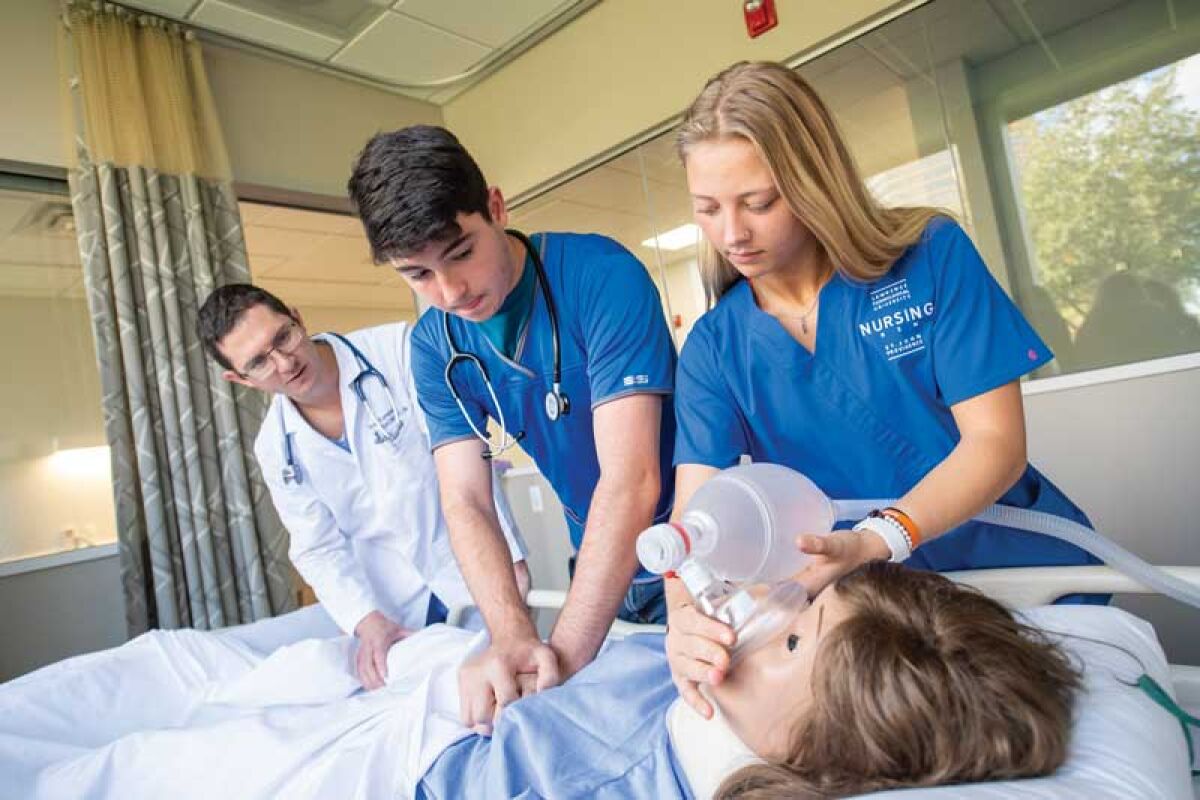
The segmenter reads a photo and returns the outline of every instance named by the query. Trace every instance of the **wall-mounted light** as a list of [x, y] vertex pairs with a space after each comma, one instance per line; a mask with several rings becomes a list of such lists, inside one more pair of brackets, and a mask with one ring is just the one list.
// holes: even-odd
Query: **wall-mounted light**
[[65, 449], [56, 449], [49, 458], [51, 468], [59, 476], [65, 478], [84, 478], [93, 479], [109, 475], [111, 470], [110, 449], [107, 445]]
[[699, 238], [699, 228], [693, 223], [687, 223], [641, 242], [644, 247], [656, 247], [668, 251], [675, 251], [696, 246]]

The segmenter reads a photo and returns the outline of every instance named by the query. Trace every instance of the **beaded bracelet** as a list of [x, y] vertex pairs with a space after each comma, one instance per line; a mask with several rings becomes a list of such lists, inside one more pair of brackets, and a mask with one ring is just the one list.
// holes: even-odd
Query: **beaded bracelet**
[[913, 549], [919, 546], [923, 541], [919, 528], [913, 519], [905, 512], [898, 508], [893, 506], [886, 507], [879, 513], [883, 516], [895, 520], [901, 524], [905, 529]]
[[912, 553], [912, 543], [905, 528], [897, 520], [884, 516], [877, 510], [872, 512], [869, 516], [861, 520], [852, 529], [856, 531], [870, 531], [880, 536], [887, 545], [891, 553], [890, 562], [901, 562], [907, 559]]

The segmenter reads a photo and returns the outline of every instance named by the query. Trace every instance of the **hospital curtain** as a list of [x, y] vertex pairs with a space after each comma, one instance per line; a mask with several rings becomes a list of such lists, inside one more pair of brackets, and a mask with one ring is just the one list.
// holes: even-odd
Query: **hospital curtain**
[[213, 628], [267, 617], [294, 606], [286, 533], [276, 515], [252, 455], [252, 441], [266, 406], [263, 398], [227, 383], [206, 357], [194, 328], [199, 303], [218, 284], [250, 280], [243, 234], [226, 155], [199, 48], [191, 35], [151, 18], [102, 4], [70, 3], [64, 7], [60, 39], [66, 113], [72, 121], [70, 187], [101, 376], [106, 434], [111, 450], [122, 580], [130, 635], [155, 627]]

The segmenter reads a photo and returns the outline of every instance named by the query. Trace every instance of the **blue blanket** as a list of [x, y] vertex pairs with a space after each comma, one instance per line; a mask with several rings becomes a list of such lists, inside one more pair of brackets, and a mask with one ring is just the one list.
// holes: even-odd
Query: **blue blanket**
[[417, 797], [432, 800], [459, 798], [689, 798], [693, 797], [669, 744], [664, 714], [677, 694], [670, 677], [661, 635], [638, 635], [612, 644], [590, 665], [562, 686], [517, 702], [504, 711], [492, 737], [473, 736], [458, 743], [445, 752], [423, 778]]

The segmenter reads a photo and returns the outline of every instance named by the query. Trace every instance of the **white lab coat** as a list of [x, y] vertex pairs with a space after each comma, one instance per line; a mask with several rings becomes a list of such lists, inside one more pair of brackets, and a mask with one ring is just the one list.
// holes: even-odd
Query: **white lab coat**
[[[370, 611], [379, 610], [403, 627], [420, 628], [425, 624], [431, 590], [449, 607], [467, 607], [472, 601], [454, 557], [440, 506], [436, 473], [424, 418], [417, 402], [410, 369], [410, 327], [402, 322], [352, 332], [346, 336], [384, 377], [403, 423], [396, 447], [376, 441], [369, 417], [350, 385], [363, 369], [353, 354], [336, 336], [313, 337], [330, 345], [336, 354], [349, 453], [312, 428], [287, 398], [277, 394], [256, 438], [255, 453], [279, 516], [291, 535], [289, 557], [335, 622], [348, 634]], [[492, 481], [497, 510], [514, 562], [524, 558], [526, 551], [496, 480]], [[286, 463], [284, 429], [292, 434], [292, 451], [302, 482], [285, 484], [281, 473]], [[373, 407], [380, 417], [388, 412], [387, 400], [375, 400]], [[370, 378], [367, 382], [368, 398], [379, 382]]]

